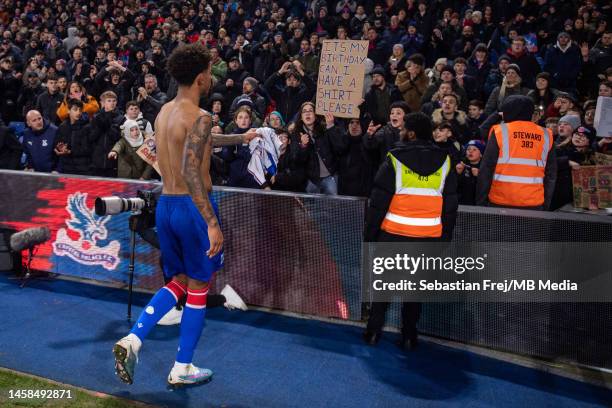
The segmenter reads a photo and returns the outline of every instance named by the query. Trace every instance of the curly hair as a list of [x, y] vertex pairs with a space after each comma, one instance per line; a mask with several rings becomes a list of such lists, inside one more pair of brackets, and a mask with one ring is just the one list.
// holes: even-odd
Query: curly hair
[[192, 85], [196, 77], [201, 73], [209, 68], [211, 60], [210, 52], [200, 43], [194, 43], [187, 45], [181, 45], [174, 50], [167, 61], [167, 69], [171, 76], [177, 81], [179, 85]]

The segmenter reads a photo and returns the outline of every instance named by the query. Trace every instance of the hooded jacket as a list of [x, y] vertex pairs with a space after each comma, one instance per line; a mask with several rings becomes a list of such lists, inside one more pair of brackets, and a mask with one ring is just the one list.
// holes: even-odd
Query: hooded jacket
[[[488, 197], [499, 155], [499, 148], [496, 137], [489, 137], [484, 155], [481, 161], [476, 190], [476, 205], [486, 205], [488, 202]], [[534, 110], [534, 105], [529, 97], [521, 95], [512, 95], [506, 99], [501, 108], [503, 114], [504, 122], [509, 123], [516, 121], [531, 121]], [[546, 210], [549, 208], [554, 192], [557, 175], [557, 167], [556, 148], [551, 148], [548, 154], [543, 184], [544, 184], [544, 205], [533, 209], [542, 209]], [[519, 207], [523, 209], [528, 209], [525, 207]]]
[[[446, 120], [452, 126], [453, 136], [462, 144], [466, 144], [469, 140], [469, 131], [467, 121], [467, 117], [466, 113], [460, 110], [456, 110], [451, 120]], [[442, 108], [437, 108], [432, 114], [432, 120], [434, 125], [438, 125], [445, 121], [445, 119], [442, 112]]]
[[[409, 241], [415, 239], [386, 233], [381, 234], [380, 227], [387, 213], [396, 188], [395, 179], [395, 170], [391, 160], [388, 156], [379, 169], [375, 179], [366, 215], [365, 242], [375, 242], [381, 239], [381, 235], [385, 236], [384, 241], [392, 237], [399, 241]], [[418, 174], [424, 176], [432, 174], [442, 166], [447, 156], [447, 152], [436, 146], [429, 140], [416, 140], [398, 143], [390, 152], [402, 163]], [[440, 240], [447, 241], [451, 239], [456, 220], [458, 204], [457, 177], [455, 170], [451, 169], [444, 184], [443, 197], [442, 217], [443, 231]]]
[[63, 40], [63, 44], [67, 52], [70, 53], [73, 48], [77, 46], [79, 41], [79, 37], [77, 36], [78, 30], [76, 27], [69, 27], [67, 31], [68, 31], [68, 36], [67, 38]]
[[58, 128], [52, 124], [48, 120], [44, 120], [43, 128], [39, 131], [35, 131], [28, 127], [25, 129], [22, 142], [27, 159], [27, 167], [32, 168], [37, 172], [50, 172], [56, 170], [57, 164], [57, 157], [54, 152], [54, 147], [58, 132]]

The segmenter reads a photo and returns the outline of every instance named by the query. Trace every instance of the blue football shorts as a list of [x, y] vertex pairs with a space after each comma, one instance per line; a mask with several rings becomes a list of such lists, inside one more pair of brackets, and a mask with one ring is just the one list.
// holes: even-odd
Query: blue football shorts
[[[223, 250], [210, 259], [206, 253], [210, 247], [207, 224], [194, 204], [190, 195], [161, 195], [156, 208], [156, 224], [162, 256], [163, 269], [165, 277], [169, 279], [178, 274], [182, 273], [193, 279], [205, 282], [209, 282], [214, 272], [222, 268], [223, 264]], [[218, 208], [210, 193], [209, 198], [215, 214], [219, 220]]]

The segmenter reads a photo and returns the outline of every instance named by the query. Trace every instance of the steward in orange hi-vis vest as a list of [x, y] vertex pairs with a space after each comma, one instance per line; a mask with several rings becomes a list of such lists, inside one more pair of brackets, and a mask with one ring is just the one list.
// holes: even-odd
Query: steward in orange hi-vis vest
[[[430, 242], [451, 240], [456, 219], [458, 204], [457, 183], [458, 176], [448, 150], [438, 146], [433, 142], [432, 123], [428, 116], [421, 113], [411, 113], [404, 116], [404, 126], [400, 133], [400, 142], [395, 144], [380, 167], [375, 179], [367, 211], [364, 241], [369, 242]], [[417, 302], [403, 302], [401, 310], [402, 321], [400, 347], [413, 350], [417, 344], [417, 332], [416, 325], [420, 317], [421, 304]], [[363, 338], [366, 343], [373, 345], [377, 343], [381, 337], [389, 302], [372, 302], [367, 325]]]
[[489, 138], [480, 167], [477, 183], [476, 204], [541, 210], [549, 207], [554, 190], [557, 174], [557, 163], [552, 132], [531, 121], [535, 106], [530, 98], [519, 95], [514, 95], [507, 98], [502, 105], [503, 122], [491, 127]]
[[493, 135], [499, 147], [499, 155], [489, 194], [489, 201], [497, 205], [518, 207], [522, 206], [531, 207], [539, 206], [544, 204], [544, 172], [549, 152], [553, 147], [553, 141], [552, 132], [531, 122], [525, 121], [515, 121], [511, 123], [503, 123], [492, 128]]

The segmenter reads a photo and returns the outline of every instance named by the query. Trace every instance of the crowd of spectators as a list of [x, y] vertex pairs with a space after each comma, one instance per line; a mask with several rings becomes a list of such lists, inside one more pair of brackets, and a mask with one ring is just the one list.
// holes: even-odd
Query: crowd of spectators
[[[612, 138], [597, 136], [593, 124], [597, 96], [612, 96], [610, 4], [604, 1], [509, 0], [393, 0], [377, 1], [237, 0], [136, 2], [129, 0], [35, 0], [0, 0], [0, 167], [109, 177], [156, 178], [156, 172], [135, 153], [146, 137], [154, 136], [155, 118], [162, 105], [176, 95], [177, 85], [165, 70], [166, 58], [180, 44], [202, 42], [212, 53], [213, 90], [200, 104], [212, 113], [216, 133], [242, 133], [252, 127], [266, 126], [275, 129], [282, 143], [277, 169], [261, 186], [248, 171], [250, 156], [248, 145], [215, 149], [212, 171], [216, 185], [368, 196], [379, 164], [398, 139], [405, 114], [419, 110], [430, 116], [434, 125], [433, 142], [449, 150], [459, 181], [461, 204], [472, 204], [480, 161], [494, 117], [508, 95], [528, 95], [537, 107], [532, 120], [554, 131], [559, 173], [554, 209], [571, 201], [571, 168], [592, 163], [594, 152], [611, 152]], [[316, 115], [314, 102], [322, 40], [333, 38], [367, 40], [369, 45], [360, 118], [349, 120]]]

